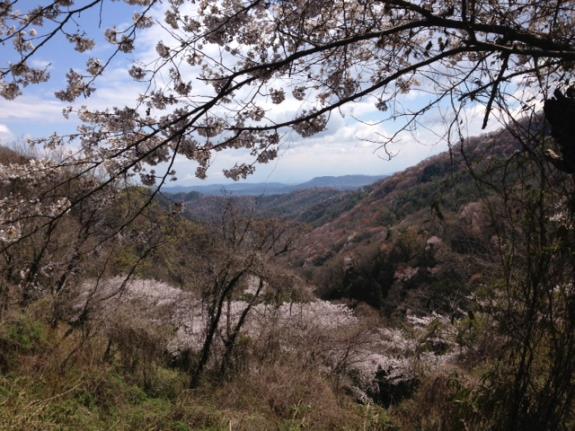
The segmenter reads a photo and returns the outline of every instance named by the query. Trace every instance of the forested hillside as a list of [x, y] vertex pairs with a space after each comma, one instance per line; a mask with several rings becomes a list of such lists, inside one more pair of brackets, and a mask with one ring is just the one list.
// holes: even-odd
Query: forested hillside
[[453, 312], [467, 302], [470, 294], [483, 283], [488, 282], [487, 276], [496, 262], [495, 236], [498, 232], [486, 201], [491, 196], [497, 200], [494, 187], [501, 188], [517, 179], [517, 172], [504, 169], [510, 157], [521, 150], [521, 143], [510, 133], [504, 130], [472, 139], [463, 146], [457, 144], [450, 151], [431, 158], [368, 188], [362, 196], [357, 196], [352, 208], [318, 227], [307, 234], [304, 248], [293, 257], [317, 285], [321, 296], [327, 298], [350, 298], [365, 301], [376, 307], [390, 311]]
[[333, 219], [343, 212], [353, 207], [358, 200], [364, 195], [366, 191], [345, 192], [332, 189], [323, 189], [319, 188], [276, 195], [244, 196], [240, 197], [230, 196], [226, 197], [210, 196], [204, 196], [193, 192], [182, 194], [166, 194], [166, 200], [183, 203], [184, 213], [192, 220], [210, 221], [217, 217], [225, 206], [231, 203], [256, 218], [277, 218], [294, 221], [315, 226], [321, 225]]

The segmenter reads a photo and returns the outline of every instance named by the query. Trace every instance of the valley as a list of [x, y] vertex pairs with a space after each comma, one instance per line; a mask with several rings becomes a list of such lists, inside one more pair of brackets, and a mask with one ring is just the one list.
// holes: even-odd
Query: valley
[[[522, 142], [515, 137], [521, 132], [505, 129], [469, 140], [404, 171], [354, 189], [340, 187], [344, 180], [311, 181], [314, 186], [277, 194], [255, 194], [261, 186], [244, 193], [200, 194], [197, 190], [155, 195], [140, 185], [122, 189], [101, 212], [94, 232], [70, 241], [65, 230], [52, 233], [49, 252], [55, 257], [71, 246], [82, 254], [72, 254], [75, 271], [45, 270], [38, 277], [39, 285], [28, 293], [29, 312], [7, 312], [0, 342], [6, 353], [0, 353], [4, 391], [0, 414], [13, 422], [0, 422], [6, 429], [19, 429], [32, 421], [57, 424], [62, 420], [74, 429], [86, 420], [86, 412], [96, 415], [95, 428], [111, 426], [109, 420], [118, 420], [131, 430], [140, 422], [163, 428], [195, 423], [198, 429], [275, 429], [278, 426], [330, 429], [343, 421], [349, 429], [415, 429], [416, 423], [434, 427], [447, 420], [439, 405], [448, 405], [454, 396], [464, 403], [474, 403], [474, 382], [498, 349], [505, 349], [510, 337], [500, 330], [500, 315], [506, 315], [504, 297], [498, 288], [506, 271], [501, 261], [508, 249], [521, 194], [535, 187], [522, 173], [521, 163], [511, 168], [508, 163], [522, 151]], [[25, 408], [33, 389], [23, 380], [12, 380], [26, 370], [40, 380], [57, 378], [55, 372], [91, 375], [81, 386], [68, 386], [68, 378], [55, 391], [75, 413], [58, 416], [53, 411], [64, 407], [52, 401], [43, 382], [37, 389], [47, 400], [35, 414]], [[117, 374], [126, 388], [112, 391], [142, 390], [141, 401], [129, 401], [114, 394], [118, 407], [108, 418], [105, 399], [96, 398], [88, 404], [78, 397], [94, 377], [87, 369], [94, 360], [101, 380], [97, 385], [111, 385]], [[237, 404], [237, 394], [229, 400], [218, 389], [250, 390], [248, 405]], [[26, 157], [3, 148], [2, 156], [6, 163], [26, 163]], [[324, 391], [331, 413], [326, 416], [316, 399], [317, 390]], [[265, 387], [279, 378], [281, 393], [288, 386], [293, 395], [281, 395]], [[4, 304], [18, 301], [18, 288], [4, 290]], [[163, 407], [149, 417], [138, 409], [160, 402]], [[71, 227], [87, 216], [84, 210], [71, 214], [67, 222]], [[201, 404], [188, 415], [177, 413], [177, 405]], [[500, 190], [517, 195], [518, 200], [506, 204]], [[521, 309], [522, 296], [513, 296], [513, 309]], [[31, 243], [19, 259], [35, 255]], [[296, 413], [292, 409], [304, 401], [310, 408]], [[42, 286], [60, 283], [60, 290], [46, 291]], [[299, 377], [315, 382], [308, 392]], [[38, 370], [25, 364], [44, 363]], [[217, 401], [209, 408], [205, 397]], [[441, 394], [434, 394], [434, 387], [444, 388]], [[441, 397], [427, 404], [427, 396]]]

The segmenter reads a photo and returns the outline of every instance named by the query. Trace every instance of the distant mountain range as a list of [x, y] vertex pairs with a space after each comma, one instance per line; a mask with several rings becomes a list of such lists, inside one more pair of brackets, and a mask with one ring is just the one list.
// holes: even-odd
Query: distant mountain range
[[242, 196], [276, 195], [311, 189], [331, 189], [341, 191], [347, 191], [356, 190], [362, 187], [368, 186], [381, 180], [387, 177], [386, 175], [377, 176], [359, 175], [347, 175], [343, 176], [327, 176], [317, 177], [303, 183], [293, 185], [281, 183], [243, 183], [221, 184], [190, 186], [176, 186], [165, 188], [163, 191], [167, 193], [177, 194], [194, 192], [212, 196], [221, 196], [225, 195]]

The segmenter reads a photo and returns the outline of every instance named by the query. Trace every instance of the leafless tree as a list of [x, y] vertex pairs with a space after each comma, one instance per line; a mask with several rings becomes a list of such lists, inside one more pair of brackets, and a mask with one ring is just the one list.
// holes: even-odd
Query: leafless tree
[[[196, 257], [202, 290], [202, 298], [205, 308], [206, 323], [202, 346], [191, 368], [191, 387], [199, 386], [219, 333], [222, 339], [223, 351], [219, 369], [220, 375], [224, 378], [232, 363], [232, 357], [242, 330], [254, 305], [261, 301], [265, 286], [273, 285], [274, 274], [272, 261], [289, 250], [294, 240], [294, 232], [292, 227], [286, 223], [267, 220], [258, 220], [253, 217], [242, 215], [229, 199], [222, 213], [220, 222], [215, 224], [216, 228], [210, 232], [201, 246], [202, 250]], [[244, 306], [236, 316], [232, 316], [230, 309], [232, 299], [237, 299], [242, 292], [249, 277], [255, 277], [256, 283], [255, 288], [250, 291]]]

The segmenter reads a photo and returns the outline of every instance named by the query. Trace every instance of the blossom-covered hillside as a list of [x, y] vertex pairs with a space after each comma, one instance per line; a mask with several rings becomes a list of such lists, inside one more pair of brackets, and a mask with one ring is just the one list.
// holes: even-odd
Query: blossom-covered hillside
[[317, 286], [319, 294], [325, 298], [349, 298], [365, 302], [389, 312], [413, 310], [424, 313], [436, 311], [453, 312], [464, 308], [470, 294], [483, 282], [488, 281], [489, 268], [495, 263], [497, 242], [495, 238], [496, 230], [484, 198], [494, 191], [485, 185], [493, 182], [493, 187], [499, 187], [505, 181], [513, 181], [516, 172], [504, 170], [506, 161], [523, 147], [510, 131], [503, 130], [471, 139], [462, 144], [456, 145], [448, 152], [435, 156], [369, 187], [362, 195], [357, 197], [351, 208], [309, 232], [303, 242], [305, 246], [294, 253], [293, 260]]

